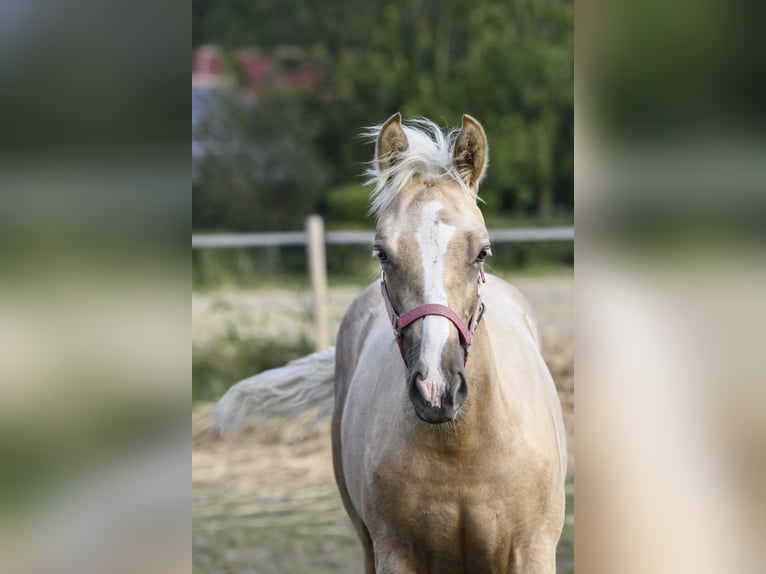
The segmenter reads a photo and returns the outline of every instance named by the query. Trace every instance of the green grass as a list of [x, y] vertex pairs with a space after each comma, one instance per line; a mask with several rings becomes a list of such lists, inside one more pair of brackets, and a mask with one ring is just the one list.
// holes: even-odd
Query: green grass
[[566, 488], [566, 512], [565, 523], [559, 543], [557, 547], [557, 574], [574, 574], [574, 476], [570, 473], [567, 479]]
[[280, 525], [277, 519], [273, 525], [252, 527], [238, 526], [227, 528], [225, 524], [216, 529], [207, 528], [204, 519], [193, 520], [193, 573], [205, 574], [219, 572], [286, 574], [322, 574], [357, 573], [363, 570], [362, 550], [351, 525], [342, 509], [338, 507], [336, 516], [329, 520], [320, 521], [312, 518], [309, 510], [304, 518], [299, 517], [292, 525]]

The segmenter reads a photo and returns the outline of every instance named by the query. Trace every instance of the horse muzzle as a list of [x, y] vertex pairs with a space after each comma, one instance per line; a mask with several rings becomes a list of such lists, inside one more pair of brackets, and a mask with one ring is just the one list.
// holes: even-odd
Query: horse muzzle
[[467, 397], [468, 391], [468, 385], [462, 365], [453, 369], [449, 369], [444, 374], [437, 372], [437, 369], [429, 369], [428, 364], [421, 360], [415, 366], [408, 378], [408, 387], [409, 397], [414, 407], [416, 415], [425, 422], [433, 424], [440, 424], [454, 420], [459, 412]]

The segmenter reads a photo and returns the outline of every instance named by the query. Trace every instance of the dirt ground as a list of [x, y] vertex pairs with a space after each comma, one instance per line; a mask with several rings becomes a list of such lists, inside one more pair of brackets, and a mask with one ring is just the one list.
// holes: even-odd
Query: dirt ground
[[[193, 565], [196, 573], [247, 573], [251, 574], [361, 572], [361, 552], [338, 496], [332, 473], [328, 418], [313, 423], [313, 412], [298, 420], [276, 420], [222, 439], [210, 430], [211, 404], [196, 409], [192, 416]], [[192, 295], [193, 339], [198, 345], [232, 327], [242, 333], [287, 338], [310, 337], [310, 293], [266, 291]], [[544, 354], [559, 391], [568, 431], [570, 474], [574, 468], [573, 293], [571, 276], [508, 279], [523, 291], [536, 309], [543, 330]], [[559, 548], [559, 572], [572, 572], [573, 484], [568, 482], [567, 524]], [[330, 319], [333, 333], [359, 287], [343, 287], [330, 289]]]

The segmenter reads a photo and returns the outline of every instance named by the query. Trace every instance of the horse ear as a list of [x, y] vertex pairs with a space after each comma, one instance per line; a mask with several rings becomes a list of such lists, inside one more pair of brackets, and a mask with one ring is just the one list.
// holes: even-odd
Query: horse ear
[[464, 182], [470, 187], [475, 189], [485, 174], [488, 161], [488, 144], [484, 130], [478, 121], [465, 113], [462, 118], [462, 124], [461, 129], [455, 141], [453, 155], [453, 163]]
[[377, 138], [375, 151], [378, 171], [380, 173], [391, 167], [397, 161], [397, 154], [401, 153], [407, 150], [408, 146], [408, 140], [401, 123], [401, 115], [398, 111], [388, 119], [383, 125]]

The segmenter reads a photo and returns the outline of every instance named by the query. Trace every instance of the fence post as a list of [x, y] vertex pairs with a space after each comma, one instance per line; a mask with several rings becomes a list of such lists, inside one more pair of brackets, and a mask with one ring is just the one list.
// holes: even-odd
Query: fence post
[[306, 220], [307, 252], [313, 299], [314, 331], [314, 338], [316, 350], [322, 350], [329, 346], [328, 327], [327, 292], [327, 282], [325, 248], [324, 226], [322, 218], [317, 215], [311, 215]]

